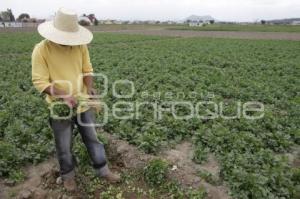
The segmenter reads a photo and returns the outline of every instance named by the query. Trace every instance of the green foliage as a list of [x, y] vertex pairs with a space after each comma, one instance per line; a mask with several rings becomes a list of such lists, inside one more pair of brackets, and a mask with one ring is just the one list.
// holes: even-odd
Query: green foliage
[[200, 164], [204, 162], [208, 159], [208, 152], [209, 152], [208, 148], [204, 148], [200, 145], [201, 146], [195, 146], [194, 154], [193, 159], [196, 163]]
[[15, 20], [15, 18], [13, 14], [11, 9], [7, 9], [6, 11], [1, 11], [0, 14], [0, 18], [3, 20], [1, 21], [8, 22], [14, 22]]
[[76, 114], [76, 112], [74, 113], [72, 109], [65, 103], [60, 102], [63, 104], [56, 104], [52, 107], [53, 115], [54, 117], [58, 117], [62, 118], [62, 117], [66, 118], [70, 118], [74, 115], [72, 114]]
[[[198, 199], [202, 199], [206, 198], [207, 194], [207, 193], [204, 187], [200, 187], [196, 189], [195, 188], [187, 187], [183, 188], [178, 182], [174, 181], [171, 181], [164, 184], [159, 187], [156, 187], [156, 189], [163, 191], [161, 192], [166, 192], [168, 196], [168, 198], [185, 199], [186, 198]], [[161, 196], [157, 198], [164, 198], [166, 197], [159, 195]]]
[[165, 138], [162, 132], [157, 126], [152, 125], [148, 126], [143, 127], [142, 130], [143, 133], [138, 135], [137, 142], [138, 147], [148, 153], [154, 153], [159, 151], [161, 145]]
[[1, 176], [7, 176], [10, 172], [14, 172], [14, 170], [13, 170], [16, 166], [14, 165], [18, 165], [20, 160], [21, 159], [17, 158], [20, 153], [21, 155], [21, 151], [16, 148], [15, 146], [3, 141], [1, 141], [0, 144], [0, 152], [1, 150], [0, 157], [0, 172]]
[[221, 162], [221, 175], [229, 184], [235, 198], [274, 198], [278, 195], [285, 197], [290, 198], [295, 187], [294, 183], [291, 179], [292, 175], [292, 171], [285, 158], [279, 155], [275, 155], [270, 149], [265, 149], [261, 143], [257, 142], [257, 138], [251, 137], [249, 133], [243, 132], [236, 134], [229, 133], [228, 129], [219, 125], [214, 125], [214, 126], [200, 130], [196, 135], [198, 138], [198, 143], [210, 148], [212, 150], [217, 154]]
[[144, 178], [147, 184], [154, 187], [163, 185], [167, 180], [168, 167], [168, 163], [163, 160], [159, 159], [155, 159], [151, 161], [150, 161], [146, 167], [144, 169]]
[[202, 187], [201, 187], [197, 190], [192, 190], [194, 189], [188, 190], [187, 194], [187, 198], [194, 199], [205, 199], [207, 195], [207, 194], [206, 190]]
[[293, 175], [292, 173], [292, 180], [298, 185], [300, 185], [300, 168], [294, 168], [292, 171]]
[[18, 183], [24, 181], [26, 177], [24, 173], [20, 170], [11, 170], [9, 174], [9, 175], [8, 179], [14, 183]]
[[[188, 97], [189, 92], [205, 93], [212, 92], [216, 96], [210, 100], [217, 102], [229, 102], [224, 113], [232, 116], [235, 112], [234, 102], [259, 101], [265, 105], [265, 116], [259, 120], [247, 120], [243, 118], [232, 120], [202, 120], [198, 118], [187, 120], [175, 120], [169, 112], [163, 112], [161, 120], [153, 121], [153, 106], [142, 106], [139, 119], [119, 120], [112, 117], [109, 111], [109, 121], [102, 129], [118, 136], [148, 153], [156, 153], [165, 145], [179, 142], [184, 139], [193, 137], [195, 149], [194, 160], [200, 163], [205, 160], [208, 151], [215, 154], [221, 166], [221, 176], [230, 188], [234, 198], [290, 198], [299, 196], [299, 172], [290, 166], [282, 154], [287, 152], [300, 143], [299, 102], [300, 68], [299, 41], [275, 41], [197, 38], [177, 38], [135, 35], [108, 34], [96, 33], [90, 48], [90, 53], [95, 72], [105, 73], [109, 79], [108, 95], [101, 99], [111, 108], [114, 103], [119, 101], [112, 93], [112, 85], [115, 80], [126, 79], [134, 82], [136, 93], [128, 102], [155, 102], [159, 104], [174, 100], [186, 100], [195, 103], [211, 99], [205, 96]], [[0, 68], [1, 72], [0, 85], [0, 177], [18, 176], [13, 173], [27, 163], [37, 163], [43, 160], [54, 151], [53, 137], [48, 125], [48, 110], [43, 98], [33, 89], [30, 77], [31, 53], [33, 46], [42, 39], [36, 33], [0, 33]], [[74, 148], [82, 166], [89, 162], [85, 147], [77, 139]], [[164, 94], [168, 92], [185, 94], [188, 96], [167, 98], [163, 95], [159, 97], [153, 94], [158, 91]], [[144, 178], [153, 183], [163, 181], [153, 178], [151, 166]], [[175, 113], [181, 116], [189, 112], [187, 108], [178, 107]], [[117, 92], [126, 95], [130, 90], [126, 87], [118, 87]], [[104, 80], [95, 79], [98, 90], [103, 90], [99, 83]], [[141, 96], [144, 91], [149, 92], [147, 97]], [[169, 104], [163, 104], [167, 108]], [[205, 113], [205, 109], [200, 111]]]
[[90, 166], [90, 163], [91, 161], [86, 148], [84, 144], [81, 139], [81, 136], [79, 135], [77, 135], [74, 140], [74, 144], [73, 149], [75, 155], [76, 161], [79, 166], [84, 167]]
[[222, 184], [221, 179], [220, 179], [216, 176], [215, 176], [208, 172], [203, 170], [204, 171], [200, 170], [202, 171], [199, 171], [199, 176], [207, 182], [213, 185], [220, 185]]
[[97, 110], [100, 107], [96, 105], [93, 106], [88, 103], [92, 101], [84, 98], [78, 98], [77, 101], [77, 105], [73, 107], [74, 108], [69, 107], [67, 103], [60, 99], [54, 100], [51, 104], [49, 108], [50, 110], [50, 116], [54, 118], [65, 119], [71, 119], [71, 118], [76, 116], [77, 113], [79, 108], [83, 109], [94, 108]]

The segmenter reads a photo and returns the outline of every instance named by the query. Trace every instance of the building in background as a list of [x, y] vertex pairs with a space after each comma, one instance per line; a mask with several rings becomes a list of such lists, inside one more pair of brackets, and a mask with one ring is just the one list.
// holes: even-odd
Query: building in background
[[293, 22], [290, 24], [295, 25], [300, 25], [300, 19], [298, 20], [291, 21]]
[[200, 27], [205, 25], [208, 24], [213, 24], [215, 21], [216, 20], [212, 17], [208, 15], [204, 16], [191, 15], [191, 16], [185, 19], [185, 23], [189, 25], [190, 26], [196, 26]]
[[0, 22], [0, 28], [12, 27], [17, 28], [23, 27], [23, 23], [21, 22], [2, 22], [4, 21]]

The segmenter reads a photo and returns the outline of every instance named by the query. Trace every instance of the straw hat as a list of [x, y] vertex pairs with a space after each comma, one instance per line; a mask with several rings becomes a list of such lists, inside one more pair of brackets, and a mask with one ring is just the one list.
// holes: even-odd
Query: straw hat
[[52, 21], [48, 21], [43, 23], [38, 26], [38, 31], [40, 35], [49, 40], [56, 43], [64, 45], [81, 45], [90, 43], [93, 37], [92, 33], [87, 29], [83, 27], [78, 24], [78, 18], [76, 14], [76, 13], [67, 10], [63, 8], [60, 8], [55, 15], [54, 19]]

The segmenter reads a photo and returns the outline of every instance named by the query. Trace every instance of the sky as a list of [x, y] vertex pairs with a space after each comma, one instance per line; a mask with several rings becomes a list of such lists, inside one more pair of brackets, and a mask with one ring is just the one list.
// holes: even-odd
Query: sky
[[48, 18], [52, 15], [61, 7], [63, 7], [75, 11], [78, 15], [94, 13], [98, 19], [140, 20], [182, 20], [191, 15], [210, 15], [218, 20], [227, 21], [252, 21], [264, 19], [268, 20], [273, 19], [300, 17], [300, 0], [50, 0], [46, 1], [40, 0], [0, 0], [0, 11], [11, 8], [16, 18], [20, 13], [28, 13], [31, 17], [42, 18]]

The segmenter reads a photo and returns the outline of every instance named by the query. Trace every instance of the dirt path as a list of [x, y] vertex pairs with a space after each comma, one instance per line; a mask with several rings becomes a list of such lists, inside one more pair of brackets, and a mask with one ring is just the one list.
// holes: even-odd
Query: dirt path
[[[224, 38], [248, 39], [271, 40], [285, 40], [300, 41], [300, 33], [278, 32], [253, 32], [231, 31], [202, 31], [180, 30], [169, 30], [164, 27], [158, 27], [146, 25], [144, 26], [119, 26], [121, 27], [116, 26], [100, 27], [101, 26], [95, 27], [93, 26], [88, 28], [93, 32], [105, 32], [125, 34], [134, 34], [151, 35], [164, 36], [187, 37], [201, 37]], [[23, 28], [4, 28], [0, 29], [0, 33], [3, 32], [36, 32], [37, 27], [25, 27]]]
[[[211, 155], [206, 163], [201, 165], [195, 164], [192, 160], [192, 153], [193, 155], [192, 144], [189, 142], [182, 142], [172, 149], [168, 149], [156, 156], [143, 153], [134, 146], [130, 145], [125, 141], [119, 139], [112, 135], [104, 133], [105, 136], [108, 140], [108, 156], [112, 165], [117, 167], [122, 170], [127, 171], [142, 170], [150, 160], [158, 157], [164, 159], [170, 163], [175, 169], [170, 169], [168, 178], [175, 180], [180, 183], [185, 188], [191, 187], [195, 188], [204, 187], [208, 194], [207, 199], [229, 199], [228, 190], [224, 185], [213, 185], [200, 178], [198, 174], [199, 171], [207, 171], [215, 176], [218, 176], [219, 170], [218, 164], [214, 157]], [[7, 186], [2, 182], [0, 182], [0, 188], [1, 198], [15, 198], [22, 199], [31, 198], [35, 199], [54, 198], [72, 199], [77, 198], [84, 198], [80, 191], [74, 195], [66, 194], [57, 181], [58, 173], [58, 166], [55, 158], [50, 158], [50, 159], [38, 165], [25, 168], [27, 178], [24, 182], [15, 186]]]
[[26, 180], [22, 183], [15, 186], [9, 187], [11, 186], [5, 186], [3, 182], [0, 183], [0, 187], [2, 187], [1, 194], [3, 195], [0, 198], [23, 198], [32, 197], [36, 199], [43, 199], [46, 194], [46, 192], [40, 188], [43, 179], [46, 175], [50, 175], [53, 170], [56, 166], [56, 162], [55, 158], [50, 158], [50, 159], [38, 165], [34, 166], [33, 165], [23, 169], [26, 171]]
[[101, 32], [111, 32], [115, 33], [132, 34], [153, 35], [161, 36], [194, 37], [203, 37], [224, 38], [248, 39], [269, 40], [285, 40], [300, 41], [300, 33], [295, 33], [273, 32], [245, 32], [223, 31], [200, 31], [178, 30], [171, 30], [157, 29], [155, 30], [129, 30], [107, 31], [98, 31]]
[[218, 185], [220, 186], [213, 185], [208, 183], [203, 179], [199, 178], [199, 171], [203, 171], [208, 172], [214, 176], [215, 178], [219, 178], [219, 173], [220, 169], [218, 163], [215, 158], [211, 153], [209, 157], [208, 161], [200, 165], [195, 163], [192, 161], [193, 155], [193, 145], [189, 142], [186, 141], [179, 144], [173, 149], [168, 150], [163, 152], [160, 156], [168, 161], [168, 162], [173, 164], [177, 169], [173, 171], [172, 170], [170, 175], [178, 181], [185, 186], [190, 186], [196, 188], [203, 186], [208, 194], [207, 198], [212, 199], [229, 199], [228, 193], [228, 189], [224, 186]]

